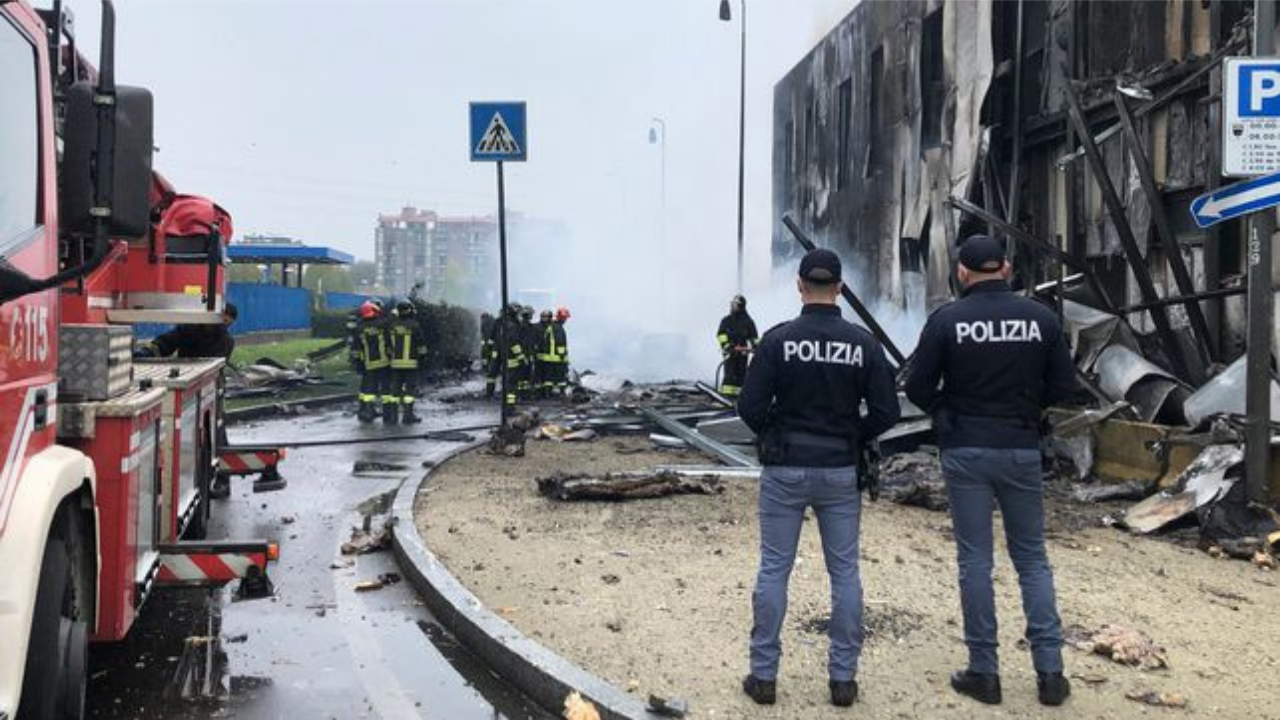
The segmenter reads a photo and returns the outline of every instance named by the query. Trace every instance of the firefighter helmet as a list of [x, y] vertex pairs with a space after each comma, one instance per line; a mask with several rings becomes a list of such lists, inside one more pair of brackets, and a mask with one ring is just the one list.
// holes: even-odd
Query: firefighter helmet
[[561, 322], [568, 320], [571, 316], [569, 309], [565, 306], [561, 306], [555, 310], [555, 320]]
[[402, 318], [412, 317], [416, 312], [416, 308], [413, 302], [406, 299], [396, 303], [395, 310], [397, 315]]
[[540, 314], [540, 320], [544, 323], [548, 323], [552, 320], [553, 316], [551, 309], [544, 309]]
[[368, 300], [360, 305], [358, 312], [359, 316], [363, 319], [373, 319], [377, 317], [381, 314], [381, 304], [376, 301]]
[[747, 302], [745, 297], [741, 295], [735, 295], [731, 303], [731, 311], [736, 312], [746, 311]]

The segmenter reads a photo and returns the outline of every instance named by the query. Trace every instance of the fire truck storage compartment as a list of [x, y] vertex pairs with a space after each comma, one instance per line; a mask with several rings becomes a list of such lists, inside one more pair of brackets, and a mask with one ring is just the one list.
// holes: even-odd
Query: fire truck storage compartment
[[59, 440], [94, 459], [97, 477], [95, 489], [100, 540], [99, 609], [95, 640], [117, 641], [126, 635], [158, 572], [161, 510], [160, 459], [158, 448], [166, 442], [161, 408], [167, 392], [162, 388], [134, 389], [109, 401], [60, 404]]
[[[152, 360], [142, 359], [134, 362], [135, 375], [138, 382], [167, 390], [162, 412], [166, 438], [162, 446], [162, 507], [167, 511], [161, 519], [161, 536], [167, 542], [175, 542], [180, 539], [194, 512], [199, 510], [200, 485], [208, 480], [212, 470], [218, 382], [224, 361], [220, 359], [174, 359]], [[207, 449], [202, 451], [202, 439]]]
[[59, 327], [59, 397], [64, 399], [92, 401], [108, 400], [127, 391], [132, 383], [132, 352], [133, 332], [130, 326], [94, 324], [66, 324]]

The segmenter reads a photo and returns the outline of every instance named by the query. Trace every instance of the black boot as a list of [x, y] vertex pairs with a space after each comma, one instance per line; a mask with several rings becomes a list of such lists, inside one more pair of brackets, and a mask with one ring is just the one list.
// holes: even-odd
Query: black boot
[[399, 409], [397, 405], [388, 403], [384, 403], [382, 407], [382, 419], [384, 424], [389, 425], [393, 425], [397, 424], [399, 413]]
[[374, 418], [374, 409], [371, 402], [365, 401], [360, 401], [359, 404], [357, 415], [358, 420], [363, 423], [373, 422]]
[[209, 486], [209, 497], [213, 499], [224, 499], [230, 496], [230, 478], [227, 474], [217, 473]]
[[282, 490], [287, 486], [287, 480], [280, 475], [277, 468], [273, 467], [269, 467], [253, 482], [252, 491], [255, 493], [272, 492]]
[[421, 418], [414, 413], [413, 405], [404, 405], [401, 419], [401, 423], [407, 425], [417, 424], [421, 422]]
[[1037, 681], [1039, 702], [1043, 705], [1050, 706], [1058, 706], [1063, 704], [1070, 695], [1070, 684], [1062, 672], [1057, 673], [1038, 673]]
[[858, 696], [858, 686], [855, 680], [843, 681], [829, 680], [830, 697], [832, 705], [839, 707], [847, 707], [851, 706]]
[[1002, 694], [999, 676], [994, 674], [975, 673], [968, 670], [953, 673], [950, 681], [953, 688], [956, 692], [968, 696], [985, 704], [1000, 704], [1002, 700]]
[[761, 680], [752, 675], [747, 675], [742, 682], [743, 691], [756, 703], [762, 705], [773, 705], [776, 701], [776, 681], [767, 681]]

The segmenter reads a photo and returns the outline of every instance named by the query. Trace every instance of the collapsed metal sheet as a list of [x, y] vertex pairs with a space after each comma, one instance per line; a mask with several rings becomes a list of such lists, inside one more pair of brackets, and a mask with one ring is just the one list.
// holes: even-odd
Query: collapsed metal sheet
[[1105, 348], [1098, 354], [1095, 366], [1101, 391], [1113, 401], [1127, 400], [1132, 404], [1142, 419], [1149, 422], [1159, 415], [1181, 415], [1180, 409], [1164, 407], [1181, 385], [1175, 378], [1134, 351], [1116, 343]]
[[[1247, 356], [1242, 356], [1190, 396], [1184, 404], [1184, 410], [1188, 423], [1194, 427], [1198, 426], [1209, 417], [1218, 414], [1241, 414], [1245, 413], [1246, 367]], [[1270, 415], [1273, 422], [1280, 421], [1280, 386], [1273, 380], [1270, 384]]]
[[1092, 369], [1100, 353], [1110, 345], [1119, 345], [1137, 351], [1138, 343], [1132, 331], [1120, 317], [1103, 312], [1071, 300], [1064, 299], [1062, 304], [1065, 329], [1079, 366], [1083, 370], [1088, 371]]
[[1213, 445], [1205, 448], [1179, 477], [1176, 492], [1162, 491], [1136, 504], [1125, 513], [1122, 524], [1134, 534], [1147, 534], [1167, 525], [1224, 496], [1236, 482], [1236, 478], [1226, 478], [1226, 471], [1243, 461], [1243, 447], [1238, 445]]

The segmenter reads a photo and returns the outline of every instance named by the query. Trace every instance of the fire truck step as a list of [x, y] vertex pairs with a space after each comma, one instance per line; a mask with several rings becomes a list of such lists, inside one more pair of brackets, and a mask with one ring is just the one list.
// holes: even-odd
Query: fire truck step
[[159, 546], [160, 568], [156, 577], [156, 584], [161, 586], [206, 587], [222, 586], [235, 580], [243, 580], [258, 584], [266, 581], [268, 564], [279, 559], [278, 545], [262, 540], [231, 542], [179, 542]]
[[218, 473], [229, 476], [262, 473], [275, 470], [279, 462], [285, 458], [286, 453], [283, 448], [232, 446], [219, 449], [218, 456]]

